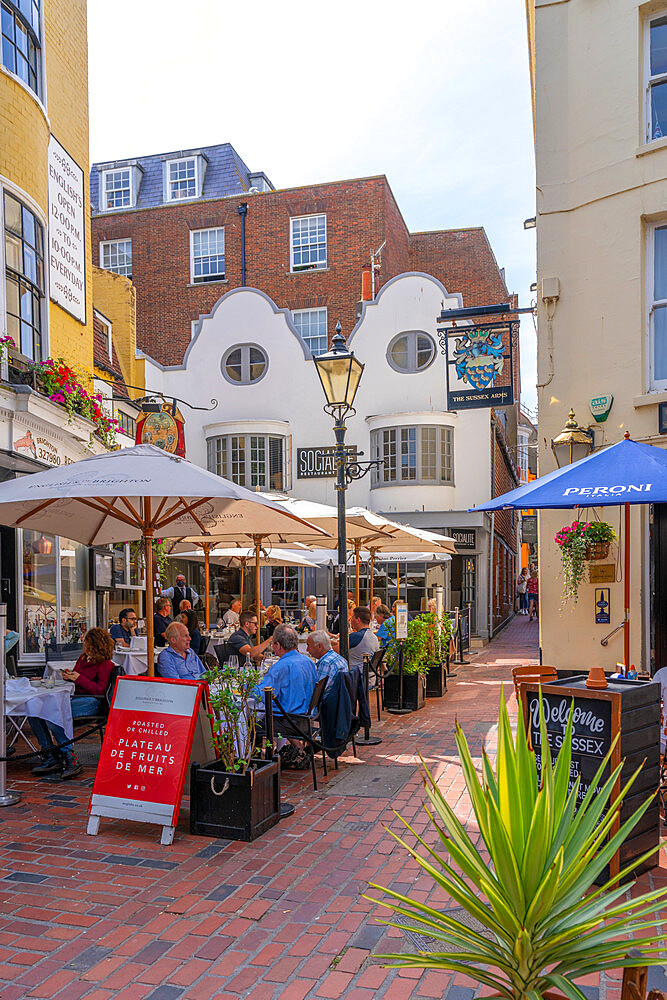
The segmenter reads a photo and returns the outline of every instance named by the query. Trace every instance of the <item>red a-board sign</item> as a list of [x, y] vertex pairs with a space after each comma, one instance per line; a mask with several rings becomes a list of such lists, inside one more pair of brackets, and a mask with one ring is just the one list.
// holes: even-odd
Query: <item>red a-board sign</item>
[[207, 729], [210, 738], [211, 729], [207, 717], [209, 696], [207, 683], [196, 681], [124, 676], [117, 680], [91, 796], [88, 833], [97, 834], [101, 816], [161, 824], [163, 828], [162, 844], [172, 843], [196, 730]]

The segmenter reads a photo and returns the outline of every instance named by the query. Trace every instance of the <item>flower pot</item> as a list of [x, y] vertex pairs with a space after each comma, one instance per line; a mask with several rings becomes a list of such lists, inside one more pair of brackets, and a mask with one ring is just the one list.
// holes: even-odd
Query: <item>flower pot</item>
[[[403, 675], [403, 708], [415, 711], [424, 707], [425, 701], [426, 677], [422, 674], [415, 674]], [[399, 709], [399, 678], [398, 673], [392, 673], [384, 678], [384, 705], [386, 709]]]
[[215, 760], [201, 766], [193, 762], [191, 767], [190, 790], [190, 834], [219, 838], [252, 841], [279, 822], [280, 816], [280, 771], [278, 759], [266, 760], [253, 758], [245, 774], [225, 772], [222, 760]]
[[610, 548], [610, 541], [604, 542], [592, 542], [587, 544], [585, 557], [587, 561], [597, 561], [602, 560], [608, 557]]
[[446, 692], [447, 683], [446, 664], [443, 660], [443, 662], [431, 664], [426, 675], [426, 682], [425, 695], [427, 698], [432, 697], [442, 697]]

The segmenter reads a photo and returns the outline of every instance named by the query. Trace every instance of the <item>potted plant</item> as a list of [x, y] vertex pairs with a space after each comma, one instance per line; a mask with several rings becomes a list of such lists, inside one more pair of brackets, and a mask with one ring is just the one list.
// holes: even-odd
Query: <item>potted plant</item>
[[[570, 784], [573, 713], [571, 709], [557, 763], [553, 765], [541, 706], [541, 782], [534, 752], [529, 748], [524, 727], [518, 724], [515, 745], [505, 703], [501, 698], [496, 770], [484, 753], [480, 777], [461, 728], [456, 726], [456, 738], [463, 774], [476, 819], [473, 825], [461, 823], [427, 769], [423, 778], [430, 805], [425, 808], [440, 844], [436, 851], [403, 820], [417, 843], [414, 848], [396, 834], [392, 834], [435, 885], [475, 919], [476, 929], [444, 910], [422, 903], [423, 891], [413, 898], [375, 884], [391, 901], [373, 900], [401, 915], [402, 923], [387, 922], [403, 930], [427, 935], [439, 941], [439, 952], [383, 955], [393, 965], [453, 970], [468, 975], [491, 989], [491, 995], [517, 1000], [537, 1000], [559, 996], [574, 1000], [587, 1000], [574, 980], [608, 969], [664, 964], [665, 934], [656, 913], [667, 900], [667, 887], [631, 899], [627, 884], [621, 883], [655, 851], [655, 846], [599, 888], [593, 885], [653, 800], [651, 795], [624, 824], [620, 822], [620, 808], [639, 771], [614, 792], [623, 764], [604, 779], [614, 744], [584, 794], [578, 775]], [[477, 829], [481, 835], [480, 849], [477, 845]]]
[[[426, 616], [418, 616], [408, 621], [407, 638], [402, 641], [403, 653], [403, 690], [402, 707], [414, 711], [425, 707], [426, 677], [428, 666], [428, 646], [429, 634], [426, 624], [422, 619]], [[392, 670], [384, 676], [384, 706], [389, 709], [400, 708], [400, 679], [398, 663], [400, 643], [395, 637], [395, 617], [386, 623], [391, 634], [387, 647], [387, 662], [393, 662]]]
[[448, 614], [444, 611], [439, 623], [437, 616], [433, 611], [419, 617], [425, 620], [428, 635], [427, 644], [427, 664], [425, 697], [440, 697], [445, 694], [447, 683], [447, 671], [452, 630], [452, 623]]
[[252, 696], [253, 689], [261, 682], [260, 670], [248, 663], [234, 668], [227, 665], [211, 667], [204, 676], [210, 683], [212, 715], [213, 745], [218, 757], [203, 765], [192, 763], [190, 786], [190, 833], [211, 837], [252, 841], [280, 820], [280, 774], [278, 758], [264, 759], [258, 746], [257, 706]]
[[608, 557], [610, 543], [617, 537], [611, 525], [606, 522], [584, 522], [574, 520], [570, 526], [565, 526], [558, 531], [554, 540], [560, 548], [564, 580], [563, 600], [571, 599], [576, 603], [578, 599], [579, 586], [585, 577], [585, 564], [587, 560], [595, 560]]

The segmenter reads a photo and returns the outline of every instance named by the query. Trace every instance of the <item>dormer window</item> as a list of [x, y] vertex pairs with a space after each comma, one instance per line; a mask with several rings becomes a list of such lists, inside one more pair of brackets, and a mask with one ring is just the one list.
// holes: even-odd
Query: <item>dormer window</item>
[[140, 182], [141, 170], [136, 164], [128, 164], [123, 166], [100, 170], [100, 211], [110, 211], [136, 207], [137, 195]]
[[191, 199], [200, 197], [202, 192], [205, 162], [203, 155], [196, 155], [165, 161], [165, 201], [177, 201]]

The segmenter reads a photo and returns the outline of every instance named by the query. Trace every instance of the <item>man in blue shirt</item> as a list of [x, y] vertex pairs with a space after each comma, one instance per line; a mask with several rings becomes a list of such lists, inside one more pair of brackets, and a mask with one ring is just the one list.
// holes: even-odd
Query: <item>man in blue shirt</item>
[[199, 679], [206, 670], [200, 658], [190, 649], [190, 637], [187, 627], [181, 622], [171, 622], [164, 634], [169, 645], [159, 654], [157, 670], [160, 677], [178, 679]]
[[282, 624], [275, 629], [271, 638], [274, 653], [280, 658], [271, 667], [261, 682], [253, 689], [253, 698], [263, 702], [264, 688], [271, 687], [286, 712], [297, 714], [307, 714], [317, 677], [313, 661], [307, 656], [298, 652], [298, 635], [293, 627]]
[[109, 630], [110, 635], [116, 642], [125, 647], [129, 647], [132, 639], [136, 633], [137, 623], [137, 616], [133, 608], [124, 608], [119, 615], [119, 622], [111, 626]]
[[349, 670], [347, 661], [338, 653], [332, 649], [331, 642], [329, 635], [325, 630], [317, 630], [307, 635], [307, 649], [309, 654], [316, 662], [316, 672], [318, 681], [323, 677], [327, 677], [327, 683], [325, 691], [330, 688], [332, 679], [338, 672], [345, 672]]

